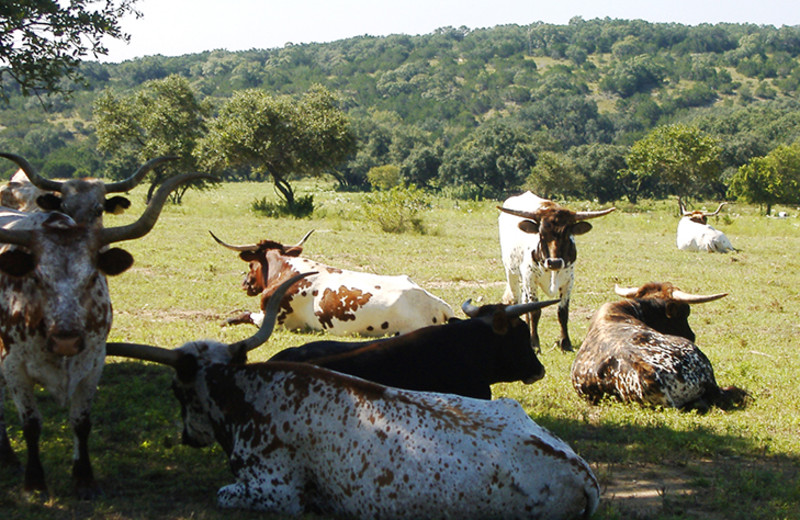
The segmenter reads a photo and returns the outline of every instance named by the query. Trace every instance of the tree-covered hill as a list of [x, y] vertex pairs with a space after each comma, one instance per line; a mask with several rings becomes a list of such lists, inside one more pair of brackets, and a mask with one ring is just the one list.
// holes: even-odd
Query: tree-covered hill
[[[331, 171], [345, 188], [366, 188], [370, 169], [396, 165], [401, 179], [424, 186], [452, 189], [466, 195], [496, 195], [529, 186], [552, 196], [616, 199], [640, 189], [635, 195], [669, 195], [674, 186], [636, 180], [637, 168], [626, 163], [631, 146], [660, 126], [681, 124], [696, 128], [719, 143], [717, 177], [699, 185], [691, 195], [724, 197], [733, 177], [754, 158], [763, 157], [780, 146], [791, 146], [800, 134], [800, 27], [725, 24], [690, 26], [629, 20], [574, 18], [567, 26], [538, 23], [479, 29], [445, 27], [426, 35], [361, 36], [324, 44], [290, 45], [275, 49], [229, 52], [220, 50], [176, 57], [153, 56], [116, 64], [84, 63], [81, 69], [87, 84], [77, 86], [71, 99], [44, 99], [50, 108], [43, 111], [40, 100], [12, 93], [8, 105], [0, 108], [0, 149], [23, 154], [46, 174], [64, 176], [106, 172], [111, 155], [98, 153], [93, 106], [103, 91], [126, 97], [150, 82], [178, 76], [209, 109], [208, 118], [237, 91], [260, 88], [274, 95], [300, 96], [319, 84], [335, 94], [349, 117], [358, 147], [347, 160]], [[502, 180], [487, 183], [486, 171]]]

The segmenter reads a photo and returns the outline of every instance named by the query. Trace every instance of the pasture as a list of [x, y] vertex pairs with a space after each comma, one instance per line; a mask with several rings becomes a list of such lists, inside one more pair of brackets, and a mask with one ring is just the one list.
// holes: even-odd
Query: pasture
[[[800, 391], [793, 377], [800, 371], [800, 225], [795, 208], [783, 208], [793, 216], [780, 220], [759, 215], [758, 208], [733, 203], [709, 223], [725, 232], [739, 251], [728, 255], [680, 252], [676, 249], [677, 202], [618, 203], [616, 212], [593, 221], [594, 230], [578, 238], [578, 261], [570, 315], [570, 332], [576, 347], [582, 342], [592, 313], [604, 302], [614, 300], [613, 284], [636, 286], [649, 281], [670, 281], [689, 293], [731, 293], [720, 301], [694, 306], [690, 321], [699, 345], [714, 365], [718, 384], [745, 387], [753, 397], [746, 409], [702, 415], [605, 402], [593, 407], [578, 399], [568, 378], [573, 355], [552, 347], [559, 334], [555, 308], [545, 309], [539, 327], [547, 376], [530, 387], [519, 383], [494, 385], [493, 394], [518, 399], [532, 418], [562, 438], [592, 465], [604, 491], [596, 519], [787, 519], [800, 517]], [[238, 288], [247, 265], [232, 252], [215, 244], [208, 231], [231, 243], [251, 243], [266, 238], [293, 244], [312, 228], [316, 230], [304, 246], [304, 256], [344, 268], [387, 274], [405, 274], [458, 309], [468, 297], [481, 303], [499, 301], [505, 285], [497, 235], [497, 201], [473, 202], [434, 198], [432, 209], [423, 216], [427, 234], [386, 234], [365, 220], [360, 211], [361, 194], [336, 193], [326, 181], [297, 182], [298, 195], [313, 194], [317, 208], [312, 220], [270, 219], [252, 214], [249, 203], [272, 193], [271, 186], [250, 183], [226, 184], [206, 192], [187, 192], [182, 206], [166, 206], [154, 230], [143, 239], [121, 244], [135, 256], [134, 268], [110, 281], [115, 320], [109, 339], [175, 347], [191, 339], [212, 338], [233, 341], [253, 333], [249, 325], [221, 329], [219, 324], [236, 311], [257, 309], [259, 303]], [[179, 404], [170, 392], [171, 370], [163, 366], [111, 359], [106, 367], [92, 414], [91, 455], [104, 496], [91, 503], [72, 499], [69, 470], [72, 439], [66, 415], [44, 391], [38, 392], [43, 414], [42, 457], [51, 493], [50, 499], [23, 496], [20, 475], [0, 473], [0, 517], [5, 519], [62, 518], [227, 518], [232, 513], [215, 508], [216, 489], [233, 481], [220, 447], [200, 450], [181, 445]], [[317, 339], [322, 335], [276, 330], [268, 344], [255, 351], [250, 359], [263, 360], [281, 349]], [[128, 215], [105, 217], [107, 226], [131, 221], [142, 210], [145, 188], [136, 188]], [[12, 442], [19, 455], [24, 457], [24, 444], [13, 404], [7, 398]], [[595, 203], [571, 202], [570, 209], [602, 209]], [[270, 518], [264, 515], [237, 511], [236, 518]], [[715, 208], [713, 201], [695, 207]]]

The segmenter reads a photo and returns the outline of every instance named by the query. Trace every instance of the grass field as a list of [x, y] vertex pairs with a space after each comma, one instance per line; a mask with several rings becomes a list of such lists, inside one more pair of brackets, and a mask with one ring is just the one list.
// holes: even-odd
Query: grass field
[[[572, 297], [570, 330], [574, 345], [580, 345], [592, 314], [604, 302], [616, 300], [613, 284], [638, 285], [650, 281], [669, 281], [692, 293], [730, 292], [728, 298], [694, 307], [690, 320], [699, 345], [713, 363], [719, 384], [745, 387], [753, 397], [746, 409], [702, 415], [606, 402], [594, 407], [580, 401], [570, 384], [569, 371], [573, 356], [551, 348], [559, 333], [554, 310], [545, 310], [540, 326], [547, 377], [534, 385], [496, 384], [493, 394], [518, 399], [533, 419], [564, 439], [593, 466], [604, 490], [596, 519], [800, 519], [800, 392], [795, 377], [800, 371], [800, 220], [794, 207], [786, 220], [759, 216], [758, 208], [732, 204], [714, 221], [741, 251], [726, 255], [687, 253], [676, 250], [677, 202], [665, 201], [632, 206], [622, 202], [615, 213], [592, 222], [595, 230], [578, 238], [577, 282]], [[360, 215], [361, 195], [336, 193], [322, 180], [297, 183], [299, 194], [313, 193], [318, 210], [310, 220], [269, 219], [251, 214], [250, 201], [274, 194], [268, 185], [226, 184], [212, 191], [187, 193], [182, 206], [167, 206], [154, 230], [144, 238], [124, 245], [137, 259], [132, 270], [110, 280], [115, 316], [110, 339], [175, 347], [188, 340], [206, 337], [232, 341], [251, 334], [251, 327], [220, 328], [220, 322], [237, 310], [256, 310], [258, 300], [248, 297], [238, 288], [246, 264], [211, 240], [209, 230], [232, 244], [268, 238], [293, 244], [311, 228], [317, 230], [306, 243], [304, 255], [336, 266], [385, 274], [406, 274], [457, 308], [468, 298], [485, 302], [500, 301], [504, 277], [497, 238], [495, 201], [471, 202], [437, 199], [425, 217], [426, 235], [385, 235]], [[42, 390], [39, 400], [45, 419], [41, 450], [51, 495], [48, 500], [22, 495], [20, 475], [0, 473], [0, 519], [122, 518], [229, 518], [232, 513], [215, 508], [215, 490], [233, 479], [220, 448], [198, 450], [180, 445], [179, 405], [170, 392], [171, 370], [157, 365], [109, 360], [92, 411], [91, 457], [105, 496], [93, 502], [78, 502], [71, 497], [70, 475], [72, 439], [65, 412]], [[252, 358], [264, 359], [280, 349], [321, 337], [279, 330]], [[106, 217], [106, 226], [125, 224], [141, 212], [144, 189], [136, 189], [133, 207], [125, 217]], [[12, 402], [6, 401], [13, 445], [24, 457], [24, 444]], [[596, 203], [570, 203], [572, 209], [601, 209]], [[235, 518], [262, 518], [270, 516], [237, 511]]]

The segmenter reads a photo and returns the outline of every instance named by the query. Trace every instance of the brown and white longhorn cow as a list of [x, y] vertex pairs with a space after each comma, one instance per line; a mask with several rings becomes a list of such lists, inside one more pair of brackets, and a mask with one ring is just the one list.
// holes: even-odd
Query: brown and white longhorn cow
[[99, 179], [83, 178], [60, 181], [43, 178], [29, 162], [20, 156], [8, 153], [0, 153], [0, 157], [11, 160], [21, 168], [0, 191], [3, 206], [30, 212], [41, 210], [62, 212], [70, 216], [79, 224], [89, 224], [101, 226], [103, 212], [117, 214], [130, 207], [130, 201], [123, 196], [105, 197], [110, 193], [127, 192], [140, 183], [149, 172], [168, 161], [178, 159], [173, 156], [164, 156], [153, 159], [144, 164], [130, 177], [119, 182], [106, 183]]
[[678, 225], [676, 242], [679, 250], [690, 251], [701, 251], [727, 253], [736, 250], [725, 234], [708, 224], [707, 219], [718, 214], [726, 202], [721, 203], [715, 212], [709, 213], [698, 210], [688, 212], [680, 198], [678, 200], [681, 213], [681, 218]]
[[[312, 271], [320, 273], [314, 277], [302, 281], [290, 290], [283, 300], [277, 323], [290, 330], [310, 329], [326, 331], [336, 335], [350, 335], [379, 336], [401, 334], [427, 326], [446, 323], [454, 314], [449, 304], [425, 290], [406, 276], [388, 276], [340, 269], [301, 257], [302, 245], [311, 233], [310, 231], [298, 244], [290, 247], [267, 239], [253, 245], [228, 245], [210, 233], [219, 244], [240, 253], [240, 258], [249, 263], [249, 270], [241, 286], [251, 296], [260, 296], [263, 310], [278, 285], [297, 273]], [[250, 323], [259, 324], [264, 314], [247, 313], [231, 320], [227, 323]]]
[[484, 401], [453, 395], [395, 389], [303, 363], [272, 362], [245, 365], [246, 351], [266, 341], [274, 323], [281, 292], [299, 277], [290, 278], [279, 287], [267, 307], [259, 336], [230, 346], [212, 341], [193, 341], [173, 350], [140, 345], [108, 343], [108, 353], [168, 364], [176, 370], [173, 388], [182, 408], [184, 443], [198, 447], [219, 443], [228, 457], [236, 482], [218, 489], [217, 498], [220, 507], [254, 509], [281, 515], [319, 514], [360, 520], [441, 518], [456, 519], [562, 519], [589, 518], [599, 503], [599, 485], [590, 467], [567, 444], [533, 422], [522, 407], [511, 399]]
[[[503, 299], [503, 303], [524, 303], [537, 300], [538, 286], [548, 298], [559, 298], [558, 319], [561, 330], [559, 345], [563, 351], [572, 351], [572, 346], [567, 329], [571, 291], [574, 284], [574, 268], [577, 252], [574, 236], [588, 233], [593, 226], [585, 220], [606, 215], [616, 209], [612, 208], [599, 211], [577, 212], [564, 208], [549, 200], [541, 198], [528, 191], [520, 195], [508, 198], [500, 209], [501, 213], [498, 218], [499, 234], [502, 258], [506, 274], [507, 284]], [[536, 310], [530, 314], [531, 345], [539, 350], [538, 322], [541, 312]]]
[[[39, 454], [39, 439], [43, 421], [36, 405], [34, 386], [40, 385], [46, 388], [61, 405], [69, 407], [69, 420], [74, 432], [75, 442], [72, 474], [78, 496], [88, 498], [96, 495], [97, 489], [88, 453], [88, 439], [90, 428], [90, 407], [105, 361], [105, 340], [111, 326], [112, 310], [105, 276], [123, 273], [133, 262], [132, 255], [120, 248], [108, 248], [113, 243], [142, 237], [153, 228], [169, 192], [177, 186], [205, 176], [190, 174], [170, 178], [159, 190], [138, 220], [128, 225], [108, 228], [80, 223], [60, 212], [28, 213], [7, 209], [0, 213], [0, 243], [8, 244], [0, 249], [0, 403], [7, 387], [20, 415], [27, 451], [24, 485], [26, 490], [46, 492], [46, 484]], [[0, 405], [0, 465], [18, 466], [19, 462], [11, 447], [6, 429], [3, 409]]]
[[695, 344], [695, 335], [688, 323], [690, 305], [712, 301], [724, 297], [726, 293], [704, 296], [684, 293], [669, 283], [651, 283], [638, 288], [615, 288], [616, 292], [627, 300], [604, 304], [593, 316], [585, 339], [572, 364], [572, 383], [579, 395], [591, 402], [596, 403], [606, 396], [646, 405], [705, 410], [712, 405], [726, 408], [741, 404], [747, 395], [744, 391], [735, 387], [721, 388], [717, 385], [711, 363]]

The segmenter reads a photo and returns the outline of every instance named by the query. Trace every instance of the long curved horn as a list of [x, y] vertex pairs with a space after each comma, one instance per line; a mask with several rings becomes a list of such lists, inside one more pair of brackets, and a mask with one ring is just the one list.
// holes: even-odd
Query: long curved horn
[[519, 217], [538, 221], [540, 218], [539, 212], [533, 212], [517, 210], [500, 206], [496, 206], [498, 210], [505, 213], [513, 215]]
[[303, 246], [304, 243], [310, 236], [314, 231], [314, 229], [308, 231], [304, 237], [296, 244], [291, 247], [296, 248]]
[[553, 299], [553, 300], [530, 302], [522, 304], [517, 304], [506, 306], [505, 313], [509, 318], [518, 317], [522, 315], [560, 302], [560, 299]]
[[258, 331], [251, 337], [232, 344], [228, 347], [231, 358], [235, 358], [243, 351], [248, 352], [265, 343], [272, 333], [283, 298], [288, 289], [298, 281], [306, 277], [317, 274], [317, 272], [308, 272], [296, 275], [282, 283], [269, 298], [269, 301], [264, 311], [264, 316], [263, 321]]
[[29, 247], [33, 240], [33, 235], [30, 230], [26, 230], [6, 229], [0, 228], [0, 243], [19, 245], [20, 246]]
[[101, 243], [106, 244], [139, 238], [148, 233], [154, 226], [159, 216], [165, 202], [171, 191], [181, 184], [201, 179], [213, 181], [219, 181], [216, 177], [210, 175], [198, 173], [190, 173], [174, 176], [166, 180], [156, 192], [145, 210], [138, 220], [128, 225], [102, 229], [100, 236]]
[[121, 181], [110, 183], [105, 183], [104, 185], [107, 193], [127, 192], [133, 188], [141, 182], [149, 172], [166, 162], [179, 159], [179, 156], [163, 156], [152, 159], [143, 165], [131, 176]]
[[148, 361], [175, 367], [181, 356], [179, 351], [173, 350], [142, 344], [119, 342], [106, 342], [106, 355], [123, 357]]
[[575, 221], [580, 221], [600, 217], [608, 214], [616, 210], [615, 206], [604, 210], [592, 211], [575, 212]]
[[692, 304], [705, 303], [719, 299], [728, 295], [728, 293], [721, 293], [710, 295], [697, 295], [686, 293], [675, 288], [672, 293], [672, 299], [678, 302]]
[[61, 191], [62, 182], [54, 181], [45, 178], [39, 175], [35, 168], [25, 159], [19, 155], [8, 153], [0, 153], [0, 157], [6, 158], [16, 163], [23, 171], [31, 183], [35, 186], [46, 191]]
[[681, 214], [681, 216], [686, 216], [691, 215], [691, 212], [688, 212], [685, 207], [680, 196], [678, 198], [679, 207]]
[[712, 216], [716, 216], [719, 213], [723, 206], [727, 204], [727, 202], [721, 202], [716, 211], [712, 213], [704, 213], [703, 215], [706, 217]]
[[248, 251], [257, 251], [259, 248], [258, 244], [250, 245], [236, 245], [228, 244], [224, 242], [215, 235], [209, 229], [209, 232], [216, 242], [221, 245], [227, 248], [232, 250], [241, 252]]
[[616, 284], [614, 290], [616, 294], [622, 297], [627, 298], [634, 298], [640, 288], [634, 287], [622, 287]]
[[465, 315], [471, 318], [476, 317], [480, 309], [480, 308], [472, 303], [472, 299], [468, 299], [462, 304], [461, 308]]

